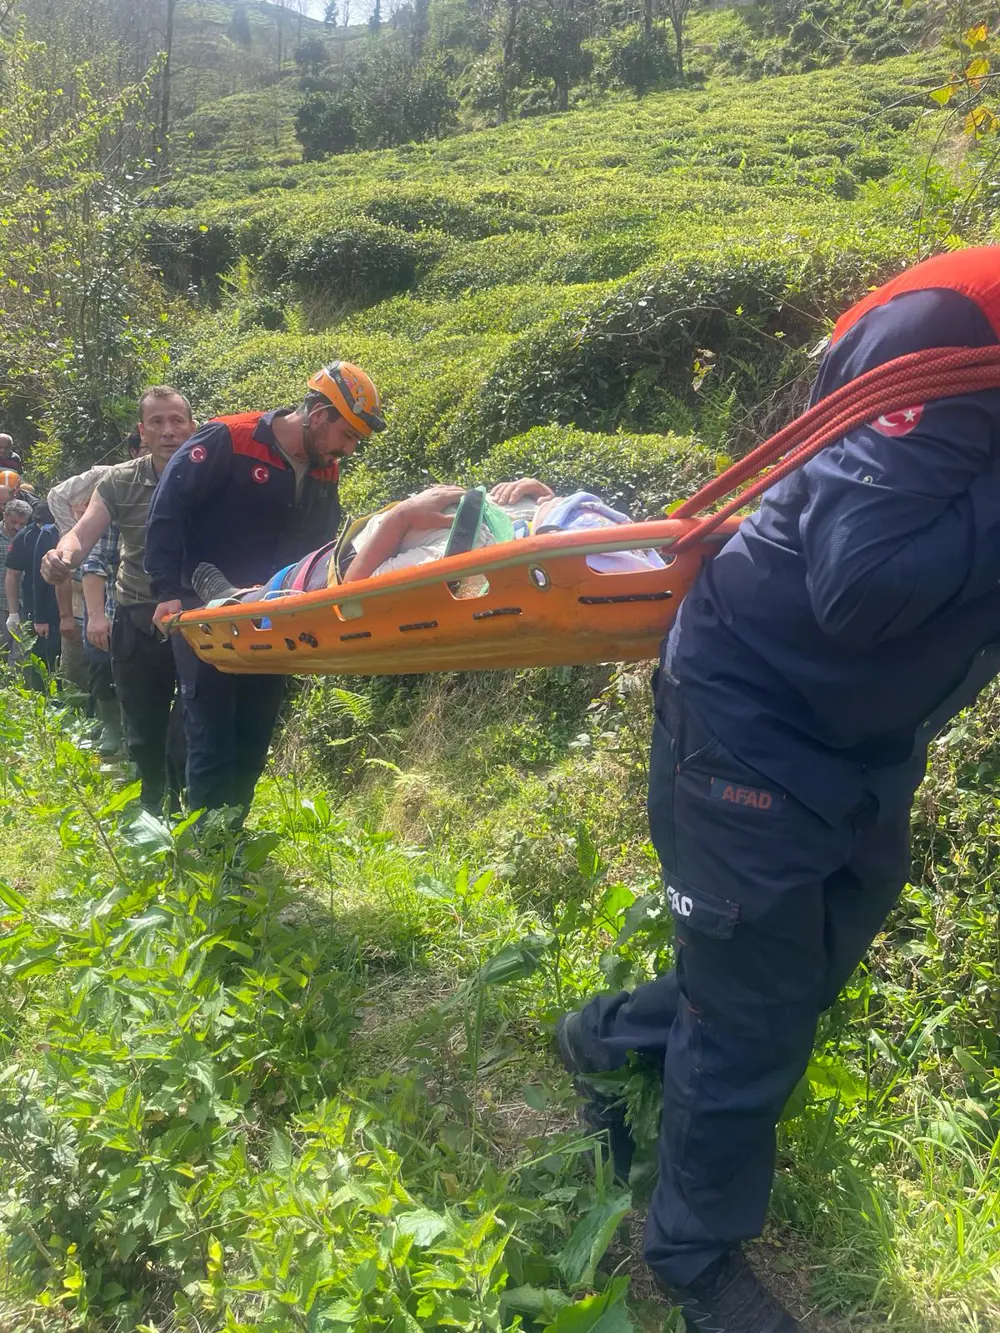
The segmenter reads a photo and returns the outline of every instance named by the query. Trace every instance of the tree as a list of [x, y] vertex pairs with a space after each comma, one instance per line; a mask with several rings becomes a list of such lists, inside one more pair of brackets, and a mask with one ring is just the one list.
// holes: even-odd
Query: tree
[[441, 63], [433, 60], [415, 61], [396, 46], [376, 46], [355, 68], [352, 96], [359, 145], [365, 148], [383, 148], [411, 141], [421, 141], [440, 137], [454, 125], [456, 108], [447, 75]]
[[338, 19], [338, 0], [327, 0], [324, 11], [323, 21], [325, 25], [332, 27], [336, 27]]
[[165, 0], [165, 34], [164, 57], [162, 73], [162, 91], [159, 124], [161, 138], [165, 143], [168, 135], [170, 119], [170, 104], [174, 25], [177, 0]]
[[647, 38], [643, 27], [636, 24], [628, 28], [615, 30], [599, 44], [599, 73], [612, 85], [629, 89], [640, 97], [650, 90], [667, 86], [675, 80], [676, 72], [674, 61], [664, 29], [656, 26]]
[[308, 96], [298, 109], [295, 119], [295, 132], [302, 146], [304, 161], [316, 161], [328, 156], [351, 151], [357, 146], [357, 134], [354, 124], [351, 100], [346, 94], [314, 93]]
[[328, 62], [329, 58], [329, 51], [323, 40], [316, 36], [308, 38], [297, 46], [294, 53], [295, 62], [301, 69], [309, 71], [314, 77], [318, 77], [319, 73]]
[[4, 238], [0, 264], [0, 322], [4, 331], [0, 360], [0, 412], [24, 431], [50, 436], [53, 461], [58, 464], [59, 440], [73, 441], [74, 461], [92, 458], [120, 437], [118, 416], [124, 402], [159, 362], [165, 348], [148, 301], [149, 279], [141, 270], [142, 231], [135, 191], [158, 111], [151, 78], [120, 90], [102, 81], [86, 61], [75, 66], [14, 29], [0, 33], [0, 67], [3, 71], [3, 96], [0, 100], [0, 210]]
[[684, 78], [684, 58], [685, 30], [693, 0], [660, 0], [663, 9], [672, 27], [675, 41], [675, 59], [678, 76]]
[[647, 39], [651, 39], [653, 34], [654, 12], [654, 0], [644, 0], [643, 21], [643, 25], [644, 33]]
[[588, 74], [593, 62], [592, 54], [583, 48], [582, 43], [589, 34], [590, 18], [587, 4], [582, 0], [532, 0], [520, 11], [515, 43], [518, 67], [524, 76], [552, 80], [556, 108], [561, 111], [568, 110], [570, 88], [574, 82]]
[[376, 35], [380, 32], [382, 25], [382, 21], [381, 0], [374, 0], [374, 7], [368, 24], [370, 32]]
[[248, 49], [252, 46], [252, 33], [246, 4], [240, 2], [234, 8], [230, 22], [229, 29], [230, 39], [243, 48]]
[[505, 121], [509, 118], [510, 108], [510, 98], [515, 77], [516, 60], [520, 27], [520, 0], [506, 0], [502, 45], [502, 104], [500, 108], [500, 120]]
[[422, 55], [427, 37], [429, 25], [429, 0], [413, 0], [412, 48], [414, 56], [418, 58]]

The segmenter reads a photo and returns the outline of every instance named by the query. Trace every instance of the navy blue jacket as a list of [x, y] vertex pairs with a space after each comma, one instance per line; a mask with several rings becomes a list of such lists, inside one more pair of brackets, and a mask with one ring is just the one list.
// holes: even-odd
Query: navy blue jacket
[[[866, 788], [892, 787], [892, 770], [917, 756], [937, 727], [972, 699], [1000, 666], [1000, 390], [922, 403], [856, 430], [776, 486], [715, 560], [706, 566], [682, 607], [665, 651], [668, 669], [687, 688], [696, 710], [735, 754], [834, 823], [856, 806]], [[919, 349], [943, 346], [983, 346], [1000, 342], [1000, 247], [963, 251], [925, 262], [872, 294], [841, 319], [821, 366], [814, 401], [882, 362]]]
[[55, 634], [59, 628], [61, 617], [55, 587], [46, 582], [41, 576], [41, 560], [47, 552], [55, 549], [59, 539], [59, 529], [52, 523], [39, 527], [35, 540], [30, 547], [31, 608], [34, 624], [49, 624], [51, 633]]
[[191, 602], [191, 575], [198, 563], [207, 562], [217, 566], [237, 587], [264, 583], [277, 569], [294, 562], [335, 535], [340, 519], [337, 465], [309, 471], [297, 502], [295, 473], [278, 448], [271, 423], [278, 412], [244, 414], [207, 422], [176, 452], [165, 467], [152, 500], [147, 527], [145, 561], [154, 596], [160, 601], [179, 599]]

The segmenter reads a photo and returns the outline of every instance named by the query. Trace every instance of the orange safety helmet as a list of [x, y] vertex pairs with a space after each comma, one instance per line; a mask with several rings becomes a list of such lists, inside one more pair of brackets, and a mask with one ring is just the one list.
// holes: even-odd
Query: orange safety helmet
[[0, 486], [5, 486], [11, 489], [16, 490], [21, 487], [21, 478], [19, 473], [14, 470], [0, 470]]
[[347, 361], [335, 361], [316, 372], [308, 381], [309, 388], [325, 397], [343, 418], [364, 437], [386, 429], [386, 423], [381, 415], [381, 405], [379, 393], [371, 378], [359, 367]]

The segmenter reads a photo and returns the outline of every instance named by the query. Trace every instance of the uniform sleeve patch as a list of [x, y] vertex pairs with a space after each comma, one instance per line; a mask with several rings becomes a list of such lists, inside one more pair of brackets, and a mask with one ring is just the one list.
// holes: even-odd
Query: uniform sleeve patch
[[189, 457], [192, 462], [197, 463], [201, 463], [205, 461], [207, 457], [207, 451], [202, 445], [197, 445], [190, 450]]
[[871, 427], [879, 433], [888, 437], [894, 437], [906, 435], [917, 428], [925, 411], [922, 404], [881, 415], [871, 423]]

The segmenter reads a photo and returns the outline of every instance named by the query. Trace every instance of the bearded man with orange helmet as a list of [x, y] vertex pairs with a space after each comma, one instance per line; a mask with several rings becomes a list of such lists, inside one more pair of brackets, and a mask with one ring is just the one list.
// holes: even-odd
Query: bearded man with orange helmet
[[[157, 606], [153, 620], [162, 627], [180, 611], [200, 604], [190, 579], [199, 563], [214, 564], [237, 587], [263, 583], [276, 568], [292, 563], [334, 536], [341, 520], [338, 486], [340, 460], [351, 456], [361, 441], [385, 427], [378, 390], [365, 372], [348, 362], [335, 361], [311, 376], [305, 401], [297, 408], [244, 414], [208, 421], [175, 453], [163, 473], [150, 509], [145, 560]], [[198, 659], [179, 634], [173, 642], [184, 707], [189, 805], [192, 809], [234, 807], [246, 812], [264, 764], [285, 689], [282, 676], [224, 674]]]

